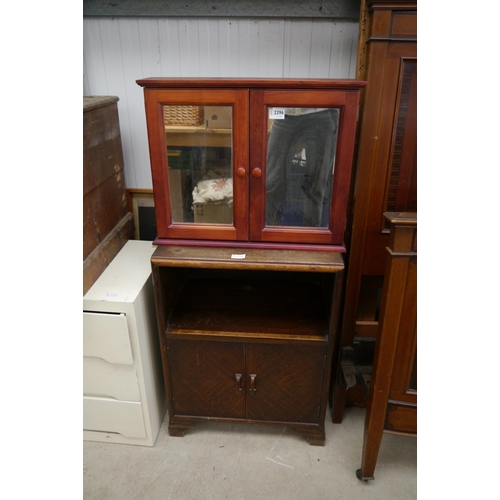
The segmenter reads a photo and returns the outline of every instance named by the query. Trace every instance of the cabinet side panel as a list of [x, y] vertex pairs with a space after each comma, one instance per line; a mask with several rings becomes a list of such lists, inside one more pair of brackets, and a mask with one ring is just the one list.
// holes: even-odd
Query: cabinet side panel
[[141, 373], [140, 382], [144, 392], [143, 399], [146, 424], [149, 428], [154, 441], [158, 433], [165, 414], [167, 405], [160, 349], [160, 345], [155, 310], [155, 301], [152, 279], [150, 275], [142, 290], [135, 305], [138, 320], [137, 324], [138, 330], [137, 335], [138, 347], [140, 354]]

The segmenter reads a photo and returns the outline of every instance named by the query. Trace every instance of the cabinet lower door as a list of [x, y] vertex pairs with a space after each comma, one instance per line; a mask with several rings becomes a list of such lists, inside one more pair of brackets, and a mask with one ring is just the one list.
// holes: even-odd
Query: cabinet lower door
[[282, 422], [318, 423], [319, 419], [322, 389], [326, 355], [326, 347], [320, 347], [299, 345], [295, 346], [271, 344], [246, 344], [247, 398], [247, 419]]
[[170, 379], [175, 415], [192, 416], [201, 416], [225, 418], [245, 418], [245, 392], [243, 387], [244, 381], [244, 344], [206, 341], [174, 340], [168, 339]]

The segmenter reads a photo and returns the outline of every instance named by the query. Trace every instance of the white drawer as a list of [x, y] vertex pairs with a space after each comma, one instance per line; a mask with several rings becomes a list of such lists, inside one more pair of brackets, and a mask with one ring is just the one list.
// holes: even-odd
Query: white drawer
[[130, 365], [111, 363], [101, 359], [93, 358], [83, 358], [83, 394], [87, 395], [113, 398], [124, 401], [140, 401], [140, 395], [135, 365]]
[[83, 430], [117, 433], [130, 437], [143, 438], [146, 434], [141, 403], [118, 401], [104, 398], [90, 397], [83, 397]]
[[132, 364], [133, 360], [126, 318], [125, 314], [98, 313], [87, 312], [83, 312], [83, 355], [89, 357], [95, 357], [100, 358], [112, 363]]

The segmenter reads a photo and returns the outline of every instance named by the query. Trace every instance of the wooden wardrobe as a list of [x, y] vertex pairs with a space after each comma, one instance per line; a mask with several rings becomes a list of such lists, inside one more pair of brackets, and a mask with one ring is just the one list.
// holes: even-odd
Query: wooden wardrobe
[[[383, 212], [417, 212], [417, 1], [362, 0], [359, 39], [357, 78], [368, 81], [362, 97], [361, 117], [357, 151], [357, 171], [353, 194], [351, 221], [347, 221], [352, 233], [348, 234], [347, 276], [342, 321], [341, 347], [354, 347], [373, 343], [377, 336], [379, 311], [389, 238], [389, 226]], [[358, 383], [348, 394], [349, 384], [340, 372], [337, 381], [332, 388], [333, 422], [341, 422], [346, 400], [363, 405], [367, 394]]]

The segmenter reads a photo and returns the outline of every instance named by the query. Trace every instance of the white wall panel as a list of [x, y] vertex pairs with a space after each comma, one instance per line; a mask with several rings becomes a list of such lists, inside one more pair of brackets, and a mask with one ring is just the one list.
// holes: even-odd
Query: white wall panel
[[112, 18], [100, 17], [83, 19], [83, 85], [84, 95], [115, 95], [119, 97], [118, 107], [124, 154], [126, 188], [152, 188], [142, 88], [134, 82], [138, 79], [153, 76], [192, 77], [325, 78], [353, 78], [355, 74], [358, 22], [331, 19], [191, 18], [136, 18], [126, 17]]

